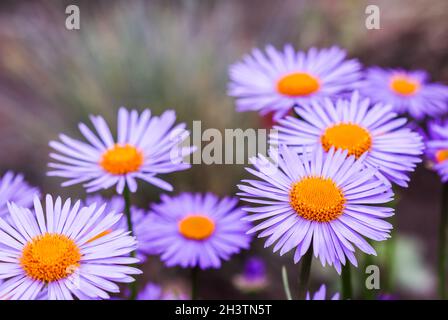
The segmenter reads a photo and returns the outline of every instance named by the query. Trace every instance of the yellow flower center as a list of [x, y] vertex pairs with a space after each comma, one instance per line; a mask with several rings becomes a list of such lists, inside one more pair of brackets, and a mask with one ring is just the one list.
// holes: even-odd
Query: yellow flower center
[[321, 222], [329, 222], [339, 217], [343, 212], [346, 200], [342, 192], [331, 179], [327, 179], [320, 177], [307, 177], [293, 184], [290, 194], [290, 206], [296, 211], [298, 215], [307, 220]]
[[86, 242], [88, 243], [93, 242], [93, 241], [98, 239], [111, 233], [113, 231], [109, 229], [110, 230], [106, 230], [93, 237]]
[[202, 215], [189, 215], [181, 220], [178, 225], [179, 231], [185, 238], [195, 240], [204, 240], [210, 237], [213, 233], [215, 229], [215, 224], [213, 220], [206, 216]]
[[421, 84], [417, 81], [411, 78], [404, 75], [397, 75], [392, 77], [390, 84], [390, 88], [396, 93], [407, 96], [415, 94], [419, 89]]
[[279, 93], [284, 95], [291, 96], [306, 96], [311, 94], [315, 92], [320, 88], [320, 84], [317, 78], [307, 73], [299, 72], [295, 72], [297, 73], [292, 73], [285, 76], [280, 79], [277, 84], [277, 89]]
[[123, 145], [116, 144], [111, 148], [104, 152], [101, 159], [100, 164], [104, 170], [112, 174], [117, 175], [127, 174], [128, 173], [138, 171], [143, 163], [143, 156], [142, 152], [135, 147], [129, 144]]
[[440, 150], [436, 152], [436, 159], [438, 163], [444, 162], [444, 161], [448, 160], [448, 149], [444, 149], [446, 150]]
[[372, 140], [370, 135], [368, 131], [360, 126], [355, 124], [347, 123], [342, 123], [333, 126], [326, 129], [324, 133], [321, 137], [321, 143], [325, 151], [329, 151], [331, 147], [338, 149], [348, 150], [348, 155], [353, 155], [358, 159], [362, 154], [370, 149], [372, 145]]
[[20, 260], [20, 264], [28, 276], [33, 279], [48, 283], [66, 278], [76, 270], [80, 264], [81, 255], [80, 250], [74, 241], [64, 235], [59, 234], [45, 233], [47, 234], [37, 236], [27, 243], [24, 248]]

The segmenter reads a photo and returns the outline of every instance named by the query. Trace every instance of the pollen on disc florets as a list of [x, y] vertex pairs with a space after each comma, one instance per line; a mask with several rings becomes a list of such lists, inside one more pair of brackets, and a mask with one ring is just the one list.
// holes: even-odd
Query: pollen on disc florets
[[330, 178], [314, 177], [307, 177], [295, 183], [294, 183], [289, 194], [291, 207], [296, 211], [298, 215], [307, 220], [321, 222], [329, 222], [339, 217], [344, 211], [346, 199], [338, 186]]
[[178, 227], [179, 231], [185, 238], [193, 240], [204, 240], [210, 237], [213, 233], [215, 229], [215, 222], [210, 218], [204, 215], [195, 214], [193, 215], [189, 215], [184, 218], [179, 222]]
[[405, 75], [396, 75], [394, 76], [393, 76], [390, 82], [390, 86], [391, 90], [398, 94], [406, 96], [412, 95], [416, 93], [419, 89], [421, 84], [417, 81]]
[[303, 72], [296, 72], [283, 76], [277, 83], [277, 91], [283, 95], [292, 96], [306, 96], [314, 93], [319, 90], [320, 86], [319, 80], [315, 77], [307, 73]]
[[365, 152], [370, 150], [372, 146], [372, 139], [370, 133], [364, 128], [356, 124], [350, 123], [340, 123], [326, 129], [321, 138], [321, 142], [323, 149], [327, 152], [333, 147], [336, 149], [348, 150], [348, 155], [354, 155], [357, 159]]
[[122, 145], [116, 144], [113, 147], [105, 151], [101, 159], [100, 164], [103, 169], [108, 172], [115, 175], [120, 175], [138, 171], [143, 163], [144, 158], [142, 152], [135, 147], [129, 144]]
[[448, 149], [443, 149], [445, 150], [440, 150], [436, 152], [436, 157], [437, 163], [441, 163], [447, 160], [448, 160]]
[[80, 249], [73, 240], [64, 235], [49, 233], [37, 236], [27, 243], [23, 249], [20, 263], [25, 272], [30, 278], [47, 283], [66, 278], [71, 274], [79, 267], [81, 258]]

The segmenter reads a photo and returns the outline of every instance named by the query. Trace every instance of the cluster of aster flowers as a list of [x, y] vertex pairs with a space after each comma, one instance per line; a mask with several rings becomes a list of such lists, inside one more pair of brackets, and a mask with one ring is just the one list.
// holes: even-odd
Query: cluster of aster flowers
[[448, 182], [448, 121], [434, 120], [428, 123], [428, 127], [427, 146], [426, 153], [432, 167], [437, 171], [441, 178], [444, 183]]
[[[138, 266], [149, 255], [158, 255], [167, 267], [178, 266], [195, 270], [220, 267], [223, 261], [249, 247], [253, 233], [266, 240], [265, 244], [282, 255], [292, 251], [295, 264], [310, 252], [323, 264], [333, 266], [339, 274], [345, 265], [357, 265], [357, 250], [369, 255], [377, 254], [371, 242], [390, 239], [393, 225], [385, 220], [395, 214], [389, 203], [394, 198], [393, 185], [408, 187], [410, 175], [420, 161], [426, 144], [426, 155], [444, 182], [448, 181], [448, 123], [439, 118], [448, 111], [448, 86], [429, 83], [426, 72], [372, 68], [365, 71], [356, 59], [347, 59], [345, 51], [336, 47], [296, 52], [289, 44], [281, 52], [269, 45], [264, 53], [258, 48], [230, 68], [229, 95], [235, 97], [238, 111], [258, 111], [262, 116], [273, 112], [279, 134], [274, 146], [278, 154], [269, 158], [259, 155], [250, 159], [252, 166], [246, 169], [255, 178], [242, 180], [237, 197], [219, 197], [211, 193], [184, 192], [173, 196], [165, 194], [160, 196], [160, 202], [151, 204], [149, 209], [132, 206], [130, 195], [138, 191], [138, 184], [142, 181], [169, 192], [175, 188], [159, 176], [187, 169], [191, 166], [182, 160], [196, 149], [179, 145], [190, 135], [184, 123], [176, 124], [175, 111], [168, 110], [159, 116], [153, 116], [148, 108], [141, 112], [120, 107], [118, 111], [116, 137], [102, 116], [90, 116], [93, 129], [82, 122], [78, 127], [83, 138], [77, 139], [61, 134], [58, 140], [52, 141], [48, 176], [63, 178], [62, 187], [81, 184], [90, 195], [81, 201], [46, 195], [42, 202], [39, 190], [25, 182], [23, 176], [8, 172], [0, 179], [0, 299], [106, 299], [120, 291], [119, 283], [129, 283], [132, 299], [164, 299], [175, 296], [162, 293], [160, 287], [150, 283], [138, 293], [134, 292], [134, 276], [142, 273]], [[261, 290], [269, 283], [262, 260], [252, 259], [243, 274], [233, 279], [236, 286], [246, 292]], [[413, 130], [406, 116], [420, 122], [428, 117], [433, 117], [424, 136]], [[323, 284], [312, 297], [308, 291], [306, 300], [326, 299], [326, 288]], [[117, 194], [108, 200], [95, 192], [114, 188]], [[239, 199], [249, 204], [244, 207], [238, 205]]]
[[[89, 193], [114, 187], [118, 195], [107, 199], [98, 194], [90, 195], [83, 200], [74, 201], [46, 195], [45, 203], [41, 202], [38, 190], [24, 182], [23, 176], [7, 172], [0, 182], [0, 299], [106, 299], [120, 291], [117, 283], [131, 283], [135, 281], [133, 276], [141, 273], [137, 265], [145, 260], [148, 254], [159, 254], [167, 266], [178, 266], [203, 269], [220, 267], [221, 263], [240, 251], [248, 248], [251, 238], [246, 232], [250, 229], [249, 223], [240, 221], [246, 213], [237, 206], [238, 199], [231, 197], [220, 198], [214, 194], [182, 193], [176, 196], [161, 195], [161, 204], [153, 204], [149, 210], [129, 205], [130, 193], [137, 192], [139, 179], [167, 191], [172, 191], [173, 187], [158, 176], [162, 174], [188, 169], [190, 165], [182, 161], [183, 157], [193, 152], [195, 147], [179, 147], [180, 143], [187, 138], [189, 133], [183, 124], [174, 125], [176, 118], [173, 111], [166, 111], [159, 117], [151, 117], [151, 112], [147, 109], [140, 114], [135, 110], [119, 108], [117, 121], [117, 138], [114, 138], [104, 119], [98, 115], [90, 117], [96, 133], [83, 123], [78, 126], [86, 141], [74, 139], [62, 134], [59, 141], [51, 141], [50, 146], [55, 150], [49, 155], [54, 161], [49, 163], [48, 175], [64, 178], [63, 187], [81, 183]], [[132, 298], [139, 299], [186, 299], [184, 294], [162, 293], [160, 287], [150, 283]]]
[[426, 116], [435, 117], [444, 115], [448, 110], [448, 89], [445, 85], [429, 82], [427, 72], [421, 70], [415, 71], [408, 71], [400, 69], [382, 69], [374, 67], [363, 72], [361, 64], [355, 59], [347, 59], [347, 52], [337, 47], [319, 50], [313, 47], [307, 51], [295, 51], [291, 45], [286, 45], [282, 51], [278, 50], [271, 46], [267, 46], [264, 54], [260, 49], [254, 49], [252, 53], [245, 56], [242, 61], [231, 66], [230, 73], [229, 95], [235, 97], [238, 111], [258, 111], [263, 115], [273, 112], [276, 120], [280, 119], [290, 111], [293, 107], [307, 105], [314, 102], [321, 102], [323, 98], [338, 99], [355, 90], [360, 90], [363, 96], [371, 98], [373, 103], [391, 104], [395, 111], [400, 114], [408, 114], [414, 118], [420, 120]]
[[[442, 84], [430, 83], [426, 72], [397, 69], [382, 69], [375, 67], [365, 70], [356, 59], [347, 59], [345, 51], [335, 47], [319, 50], [312, 48], [306, 52], [294, 50], [291, 45], [286, 45], [282, 52], [269, 45], [264, 52], [256, 49], [230, 68], [229, 94], [236, 98], [237, 111], [257, 111], [263, 116], [274, 113], [275, 142], [279, 154], [270, 157], [275, 163], [262, 155], [250, 159], [253, 167], [246, 170], [258, 179], [242, 181], [238, 197], [251, 205], [243, 210], [250, 212], [249, 221], [260, 221], [249, 232], [267, 238], [266, 245], [282, 255], [294, 249], [294, 260], [297, 264], [307, 252], [311, 252], [325, 265], [333, 265], [339, 274], [347, 261], [356, 266], [355, 247], [367, 254], [377, 254], [370, 241], [383, 241], [391, 236], [392, 225], [384, 219], [394, 215], [394, 209], [387, 205], [394, 198], [393, 185], [408, 187], [410, 175], [420, 161], [425, 148], [433, 168], [441, 175], [443, 183], [448, 181], [448, 124], [439, 119], [448, 113], [448, 87]], [[437, 118], [428, 123], [428, 134], [423, 136], [412, 128], [427, 118]], [[409, 125], [407, 116], [416, 121]]]

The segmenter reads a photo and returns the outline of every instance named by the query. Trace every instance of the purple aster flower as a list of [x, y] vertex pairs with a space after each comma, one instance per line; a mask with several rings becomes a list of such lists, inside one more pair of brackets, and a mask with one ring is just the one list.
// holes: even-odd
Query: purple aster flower
[[235, 286], [242, 291], [247, 292], [256, 292], [264, 289], [268, 284], [268, 278], [266, 272], [266, 267], [265, 263], [262, 259], [255, 257], [251, 257], [246, 263], [244, 267], [244, 272], [241, 274], [236, 276], [233, 281]]
[[266, 268], [265, 263], [262, 259], [255, 257], [251, 257], [246, 263], [244, 269], [244, 274], [245, 278], [250, 279], [257, 279], [264, 278], [266, 275]]
[[[98, 194], [94, 194], [96, 195], [91, 195], [87, 196], [83, 202], [83, 205], [88, 206], [89, 206], [96, 203], [98, 207], [104, 204], [106, 205], [105, 210], [105, 212], [109, 212], [113, 211], [117, 213], [121, 213], [124, 212], [125, 206], [124, 200], [122, 196], [112, 196], [112, 197], [108, 199]], [[124, 226], [123, 229], [127, 229], [127, 226]], [[121, 222], [123, 220], [120, 220], [120, 224]]]
[[[311, 296], [309, 291], [308, 293], [307, 291], [306, 300], [327, 300], [326, 297], [326, 286], [323, 284], [322, 284], [318, 291], [316, 291], [313, 296]], [[335, 293], [331, 298], [331, 300], [338, 300], [340, 299], [340, 295], [339, 293]]]
[[245, 216], [244, 211], [237, 207], [238, 199], [229, 197], [220, 199], [212, 193], [201, 194], [183, 193], [172, 198], [166, 195], [161, 196], [162, 202], [152, 206], [146, 222], [144, 235], [141, 239], [141, 249], [150, 254], [160, 254], [162, 259], [169, 268], [178, 265], [185, 268], [198, 266], [202, 269], [213, 268], [219, 268], [222, 260], [228, 260], [230, 256], [248, 248], [251, 237], [245, 234], [251, 226], [240, 219]]
[[230, 96], [236, 97], [237, 111], [258, 111], [263, 115], [273, 112], [275, 121], [284, 116], [295, 105], [307, 104], [325, 97], [334, 97], [356, 88], [361, 77], [361, 66], [357, 60], [346, 60], [346, 52], [338, 47], [333, 47], [319, 50], [315, 48], [310, 48], [307, 53], [302, 51], [296, 52], [291, 45], [286, 45], [282, 53], [271, 46], [266, 46], [266, 56], [260, 49], [254, 49], [251, 55], [246, 55], [242, 61], [235, 64], [230, 68], [230, 82], [228, 91]]
[[7, 202], [15, 202], [19, 206], [27, 208], [31, 206], [34, 196], [39, 194], [38, 189], [29, 185], [24, 179], [23, 174], [15, 174], [12, 172], [8, 171], [0, 179], [0, 217], [4, 217], [8, 213]]
[[324, 267], [327, 263], [334, 266], [339, 274], [347, 259], [357, 267], [357, 262], [354, 252], [356, 247], [368, 254], [376, 254], [375, 250], [363, 237], [378, 241], [383, 241], [390, 237], [391, 224], [383, 220], [393, 215], [393, 208], [378, 205], [388, 203], [393, 197], [390, 183], [377, 173], [377, 169], [364, 165], [364, 155], [357, 159], [353, 156], [347, 157], [347, 151], [330, 149], [327, 154], [319, 147], [311, 153], [299, 155], [292, 150], [283, 146], [280, 150], [278, 162], [274, 164], [261, 155], [250, 160], [256, 169], [246, 169], [261, 180], [242, 180], [247, 184], [238, 186], [242, 192], [238, 194], [242, 200], [260, 205], [242, 209], [251, 213], [250, 221], [265, 220], [249, 230], [249, 234], [262, 231], [258, 237], [268, 237], [265, 246], [270, 246], [275, 243], [274, 252], [280, 251], [280, 256], [295, 248], [294, 260], [296, 264], [308, 250], [312, 249], [315, 256], [319, 258]]
[[[100, 195], [94, 195], [86, 198], [83, 204], [86, 206], [91, 206], [89, 205], [95, 204], [99, 207], [104, 204], [106, 204], [104, 211], [106, 214], [110, 212], [123, 213], [124, 211], [125, 205], [123, 197], [119, 196], [114, 196], [109, 199], [104, 198]], [[133, 206], [131, 208], [131, 216], [134, 234], [138, 241], [144, 231], [143, 221], [145, 221], [146, 215], [146, 210]], [[112, 228], [101, 233], [97, 235], [94, 239], [99, 238], [110, 233], [114, 230], [122, 229], [124, 230], [128, 230], [128, 226], [126, 217], [124, 214], [117, 223]], [[146, 255], [142, 253], [137, 245], [137, 258], [142, 262], [146, 261]]]
[[64, 202], [58, 197], [55, 202], [51, 196], [47, 194], [45, 212], [37, 195], [34, 199], [34, 213], [13, 203], [8, 203], [12, 224], [8, 223], [0, 218], [0, 228], [2, 235], [0, 243], [3, 247], [0, 256], [0, 278], [7, 280], [0, 285], [0, 298], [29, 300], [36, 299], [43, 291], [49, 300], [79, 299], [109, 299], [108, 292], [119, 293], [119, 286], [114, 282], [131, 282], [135, 280], [129, 275], [142, 273], [139, 270], [126, 265], [137, 263], [138, 259], [127, 256], [136, 246], [136, 240], [124, 230], [117, 230], [98, 239], [92, 240], [95, 236], [110, 229], [122, 216], [113, 212], [104, 215], [105, 205], [97, 209], [95, 205], [82, 208], [79, 200], [72, 206], [70, 198]]
[[385, 105], [378, 103], [371, 105], [368, 98], [360, 99], [358, 92], [354, 92], [350, 100], [339, 99], [334, 103], [327, 98], [322, 104], [314, 103], [312, 105], [294, 108], [300, 119], [288, 117], [279, 121], [280, 126], [274, 126], [278, 131], [278, 143], [287, 145], [297, 152], [304, 150], [308, 151], [314, 149], [316, 145], [320, 145], [327, 151], [332, 148], [347, 150], [349, 155], [353, 155], [357, 158], [366, 153], [365, 160], [366, 164], [379, 169], [381, 173], [391, 181], [403, 187], [408, 186], [409, 172], [414, 171], [416, 164], [420, 162], [424, 147], [423, 139], [417, 132], [413, 132], [410, 128], [405, 127], [407, 120], [403, 118], [398, 118], [391, 105]]
[[162, 300], [190, 300], [189, 296], [183, 292], [169, 291], [165, 293], [164, 293], [162, 297]]
[[166, 111], [159, 117], [151, 117], [151, 112], [147, 109], [140, 114], [135, 110], [129, 111], [121, 107], [118, 112], [118, 136], [115, 140], [104, 119], [100, 116], [91, 116], [91, 120], [98, 134], [93, 133], [85, 124], [81, 123], [78, 127], [88, 143], [79, 141], [62, 134], [60, 136], [61, 142], [51, 140], [50, 145], [58, 153], [51, 153], [50, 157], [58, 162], [49, 163], [50, 170], [47, 175], [61, 177], [67, 179], [61, 186], [68, 186], [83, 183], [88, 192], [93, 192], [116, 185], [117, 192], [121, 194], [126, 184], [132, 193], [138, 189], [136, 179], [143, 180], [165, 190], [172, 191], [172, 186], [155, 175], [187, 169], [190, 165], [183, 162], [182, 158], [194, 151], [194, 147], [179, 147], [179, 143], [186, 139], [189, 133], [185, 128], [185, 124], [179, 124], [173, 127], [176, 117], [174, 111]]
[[392, 294], [382, 293], [384, 294], [379, 294], [377, 298], [377, 300], [388, 301], [398, 300], [397, 296]]
[[441, 178], [444, 183], [448, 181], [448, 121], [444, 121], [436, 120], [428, 123], [428, 133], [426, 145], [427, 145], [426, 154], [432, 165], [432, 168], [439, 174]]
[[448, 112], [448, 86], [440, 84], [428, 82], [428, 74], [424, 71], [407, 71], [399, 69], [383, 69], [374, 67], [367, 70], [366, 77], [360, 92], [369, 97], [375, 102], [384, 102], [392, 105], [399, 114], [406, 113], [419, 120], [427, 116], [433, 117]]
[[181, 293], [176, 293], [172, 291], [164, 292], [160, 286], [153, 283], [148, 283], [139, 293], [137, 297], [137, 300], [187, 300], [188, 298], [185, 294]]
[[157, 285], [152, 283], [148, 283], [139, 293], [137, 296], [137, 300], [162, 300], [162, 289], [161, 287]]

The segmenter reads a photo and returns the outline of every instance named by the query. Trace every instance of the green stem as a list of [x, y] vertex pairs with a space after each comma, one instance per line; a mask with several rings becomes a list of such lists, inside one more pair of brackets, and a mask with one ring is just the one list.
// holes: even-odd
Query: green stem
[[198, 280], [199, 268], [196, 266], [191, 269], [191, 299], [193, 300], [197, 300], [198, 298], [198, 294], [197, 296], [198, 290]]
[[132, 221], [131, 212], [131, 205], [130, 192], [128, 186], [126, 185], [123, 192], [123, 196], [125, 204], [125, 211], [127, 222], [129, 232], [130, 230], [132, 237], [134, 234]]
[[287, 300], [292, 300], [292, 297], [289, 285], [289, 282], [286, 267], [284, 266], [282, 266], [282, 279], [285, 293]]
[[396, 265], [395, 256], [396, 241], [397, 235], [397, 214], [396, 210], [401, 197], [401, 190], [395, 186], [393, 189], [395, 195], [389, 206], [395, 209], [395, 214], [391, 217], [389, 221], [394, 227], [390, 232], [391, 238], [384, 243], [384, 258], [385, 256], [384, 264], [384, 268], [386, 272], [385, 279], [384, 292], [389, 293], [393, 292], [394, 288], [394, 282], [395, 278], [394, 271], [396, 270], [395, 263]]
[[[374, 300], [376, 295], [376, 290], [374, 289], [368, 289], [364, 282], [364, 299], [367, 300]], [[365, 264], [364, 269], [365, 271], [367, 267], [371, 265], [375, 265], [374, 256], [367, 254], [365, 256]]]
[[303, 300], [306, 298], [306, 294], [308, 287], [308, 285], [310, 274], [312, 262], [313, 251], [311, 245], [310, 247], [303, 257], [302, 257], [300, 273], [299, 274], [299, 300]]
[[[134, 236], [134, 235], [131, 212], [131, 205], [130, 192], [128, 186], [126, 185], [123, 192], [123, 196], [125, 204], [125, 213], [127, 221], [128, 229], [130, 231], [132, 236]], [[130, 295], [129, 298], [131, 300], [135, 300], [137, 296], [137, 283], [138, 282], [134, 281], [130, 283], [129, 284]], [[137, 255], [136, 254], [135, 250], [131, 252], [131, 257], [135, 257]]]
[[351, 270], [350, 263], [346, 260], [346, 264], [342, 266], [342, 272], [341, 276], [342, 286], [342, 293], [343, 299], [352, 299], [352, 293], [353, 295], [352, 289]]
[[447, 266], [446, 247], [447, 235], [448, 213], [448, 183], [444, 183], [442, 189], [441, 214], [440, 218], [439, 229], [439, 238], [438, 261], [439, 285], [439, 294], [441, 299], [446, 300], [446, 272]]
[[[386, 293], [390, 293], [393, 291], [394, 283], [395, 275], [394, 277], [395, 263], [395, 258], [396, 236], [395, 228], [390, 232], [391, 238], [385, 242], [385, 259], [386, 279], [384, 288]], [[396, 215], [391, 217], [390, 222], [392, 225], [396, 226]]]

